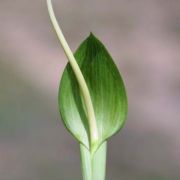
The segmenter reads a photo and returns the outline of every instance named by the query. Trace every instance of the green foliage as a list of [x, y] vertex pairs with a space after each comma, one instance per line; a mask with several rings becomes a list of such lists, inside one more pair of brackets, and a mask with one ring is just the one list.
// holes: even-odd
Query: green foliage
[[59, 109], [64, 123], [69, 132], [79, 141], [80, 145], [81, 158], [83, 175], [84, 180], [105, 180], [106, 162], [106, 156], [107, 144], [106, 140], [121, 129], [125, 121], [127, 113], [127, 99], [124, 84], [118, 70], [111, 57], [102, 43], [91, 33], [89, 37], [82, 43], [74, 55], [73, 54], [64, 36], [55, 16], [52, 5], [51, 0], [47, 0], [47, 5], [50, 18], [55, 31], [69, 61], [63, 73], [60, 85], [58, 101], [59, 101]]
[[94, 110], [96, 123], [98, 131], [98, 137], [97, 142], [91, 142], [90, 131], [93, 131], [89, 125], [89, 120], [87, 114], [87, 108], [85, 105], [81, 90], [71, 65], [68, 63], [65, 69], [60, 83], [59, 94], [59, 108], [64, 124], [71, 134], [72, 133], [75, 138], [88, 149], [95, 152], [100, 145], [107, 139], [121, 129], [125, 121], [127, 113], [127, 99], [124, 84], [122, 79], [117, 68], [108, 52], [102, 43], [91, 33], [87, 39], [83, 42], [77, 50], [74, 55], [80, 68], [83, 75], [89, 91]]

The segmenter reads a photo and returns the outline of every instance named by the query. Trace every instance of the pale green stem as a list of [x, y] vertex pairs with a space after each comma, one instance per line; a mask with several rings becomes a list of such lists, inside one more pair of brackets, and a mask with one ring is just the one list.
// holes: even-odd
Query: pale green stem
[[97, 142], [98, 140], [98, 132], [95, 115], [92, 102], [91, 100], [90, 93], [88, 89], [87, 85], [80, 69], [70, 48], [68, 45], [66, 40], [63, 34], [55, 16], [52, 5], [51, 0], [47, 0], [47, 3], [49, 15], [55, 30], [62, 46], [67, 57], [75, 74], [76, 77], [81, 90], [86, 108], [87, 114], [88, 119], [90, 128], [90, 132], [91, 146]]
[[91, 154], [91, 153], [84, 145], [80, 144], [81, 159], [82, 167], [83, 180], [105, 180], [106, 170], [106, 156], [107, 146], [107, 142], [104, 142], [98, 149], [94, 154]]

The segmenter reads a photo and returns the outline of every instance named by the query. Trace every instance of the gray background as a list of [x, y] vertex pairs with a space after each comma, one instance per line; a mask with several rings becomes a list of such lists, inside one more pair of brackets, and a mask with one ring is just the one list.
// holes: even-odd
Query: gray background
[[[104, 43], [114, 59], [125, 81], [129, 99], [129, 113], [127, 122], [123, 130], [109, 141], [107, 169], [107, 180], [180, 180], [180, 174], [180, 0], [54, 0], [55, 12], [70, 46], [73, 52], [88, 35], [91, 30]], [[57, 96], [60, 77], [67, 62], [66, 58], [53, 31], [47, 12], [46, 0], [0, 0], [0, 180], [81, 180], [79, 149], [78, 145], [64, 127], [59, 116], [57, 104]]]

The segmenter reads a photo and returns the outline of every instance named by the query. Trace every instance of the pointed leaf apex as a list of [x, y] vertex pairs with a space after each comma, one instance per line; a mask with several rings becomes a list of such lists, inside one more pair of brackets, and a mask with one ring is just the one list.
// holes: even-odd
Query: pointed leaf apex
[[91, 32], [90, 33], [88, 38], [95, 38], [96, 39], [95, 35]]

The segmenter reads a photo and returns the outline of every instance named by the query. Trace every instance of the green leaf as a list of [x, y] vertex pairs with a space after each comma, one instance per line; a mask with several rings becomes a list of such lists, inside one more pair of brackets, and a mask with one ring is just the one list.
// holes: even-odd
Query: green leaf
[[127, 113], [127, 98], [125, 89], [124, 84], [117, 67], [116, 66], [108, 52], [102, 43], [91, 33], [87, 39], [82, 43], [75, 53], [75, 58], [81, 70], [87, 85], [91, 98], [95, 115], [95, 118], [98, 131], [98, 139], [95, 145], [91, 143], [90, 132], [91, 130], [89, 124], [87, 115], [87, 111], [81, 91], [77, 80], [72, 68], [70, 64], [68, 63], [63, 73], [62, 78], [60, 83], [59, 94], [59, 108], [62, 119], [66, 127], [69, 131], [80, 143], [84, 145], [90, 150], [94, 145], [96, 148], [107, 139], [117, 132], [121, 129], [125, 121]]

